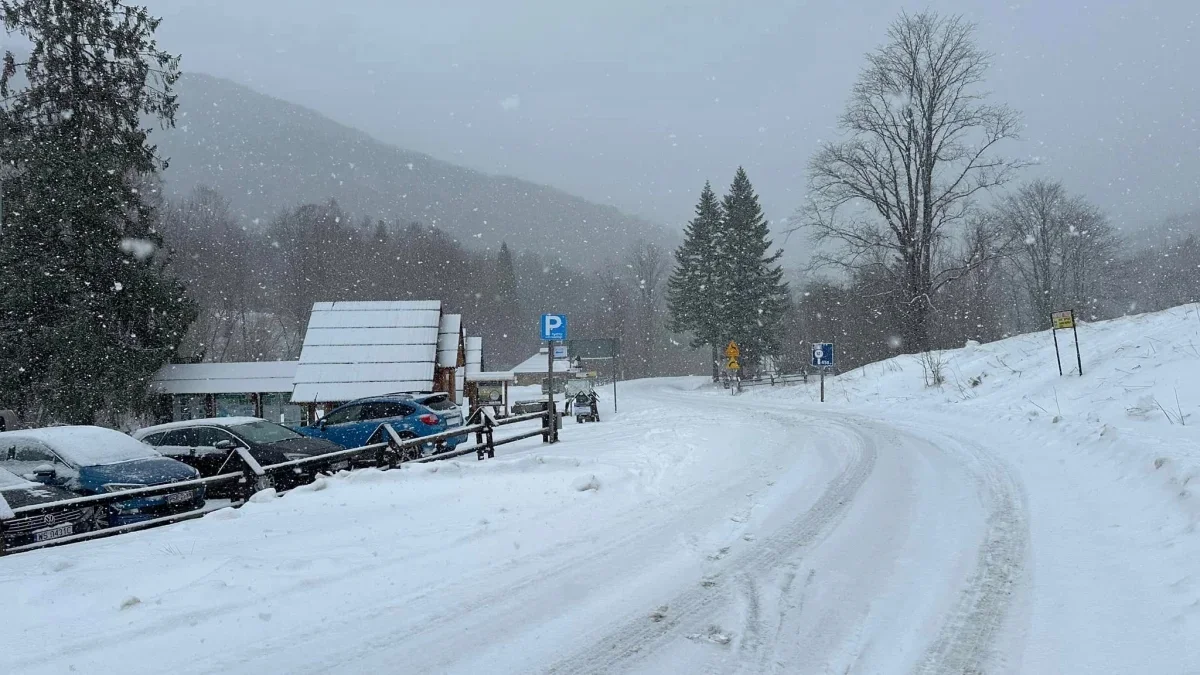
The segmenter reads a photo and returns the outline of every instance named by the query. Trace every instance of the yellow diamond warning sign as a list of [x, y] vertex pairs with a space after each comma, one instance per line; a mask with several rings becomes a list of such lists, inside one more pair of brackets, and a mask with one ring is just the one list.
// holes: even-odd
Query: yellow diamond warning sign
[[732, 370], [737, 370], [741, 367], [736, 358], [730, 358], [727, 364], [727, 369]]
[[[730, 361], [736, 363], [736, 359], [740, 356], [740, 350], [736, 342], [730, 341], [726, 348], [724, 353]], [[736, 367], [735, 365], [730, 367]]]

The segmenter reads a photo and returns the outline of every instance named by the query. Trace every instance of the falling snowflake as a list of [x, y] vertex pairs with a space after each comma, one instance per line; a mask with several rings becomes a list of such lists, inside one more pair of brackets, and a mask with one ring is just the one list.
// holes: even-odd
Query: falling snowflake
[[124, 238], [120, 243], [121, 250], [127, 254], [131, 255], [140, 261], [145, 260], [154, 255], [157, 249], [156, 244], [151, 240], [136, 238]]

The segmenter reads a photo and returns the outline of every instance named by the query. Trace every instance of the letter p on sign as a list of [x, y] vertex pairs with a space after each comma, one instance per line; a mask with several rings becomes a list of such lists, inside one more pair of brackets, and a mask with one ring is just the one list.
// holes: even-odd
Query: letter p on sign
[[567, 319], [566, 315], [552, 314], [542, 314], [540, 324], [541, 332], [540, 339], [544, 341], [563, 341], [567, 339]]

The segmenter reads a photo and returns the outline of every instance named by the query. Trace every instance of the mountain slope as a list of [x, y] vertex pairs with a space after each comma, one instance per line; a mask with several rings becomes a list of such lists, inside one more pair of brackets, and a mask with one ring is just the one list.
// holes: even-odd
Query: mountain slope
[[668, 244], [672, 238], [662, 227], [545, 186], [509, 177], [488, 175], [383, 143], [360, 131], [342, 125], [304, 107], [266, 96], [224, 79], [189, 73], [177, 85], [181, 107], [175, 129], [154, 133], [161, 155], [171, 160], [165, 176], [168, 196], [180, 196], [199, 184], [214, 187], [232, 201], [234, 210], [249, 220], [266, 221], [284, 207], [334, 198], [354, 216], [421, 222], [444, 228], [463, 240], [495, 245], [504, 240], [520, 248], [537, 248], [545, 254], [590, 267], [623, 252], [636, 239]]

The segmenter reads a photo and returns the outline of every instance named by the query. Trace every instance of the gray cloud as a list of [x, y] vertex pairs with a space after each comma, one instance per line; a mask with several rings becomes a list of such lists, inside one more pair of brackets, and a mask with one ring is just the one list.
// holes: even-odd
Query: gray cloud
[[[272, 95], [296, 101], [390, 142], [475, 168], [536, 180], [676, 226], [688, 218], [703, 180], [725, 187], [738, 164], [745, 164], [771, 218], [787, 217], [803, 198], [806, 161], [820, 140], [834, 137], [836, 117], [868, 50], [879, 44], [902, 3], [882, 0], [851, 2], [651, 2], [623, 0], [595, 3], [548, 1], [505, 3], [483, 0], [423, 3], [376, 0], [146, 0], [164, 18], [159, 43], [184, 55], [184, 68], [229, 77]], [[1010, 2], [934, 0], [932, 8], [962, 13], [979, 24], [979, 42], [996, 56], [989, 85], [996, 97], [1025, 112], [1025, 140], [1008, 151], [1039, 158], [1041, 165], [1029, 174], [1050, 174], [1097, 203], [1121, 226], [1133, 227], [1200, 206], [1200, 92], [1194, 70], [1200, 62], [1200, 3], [1188, 0]]]

